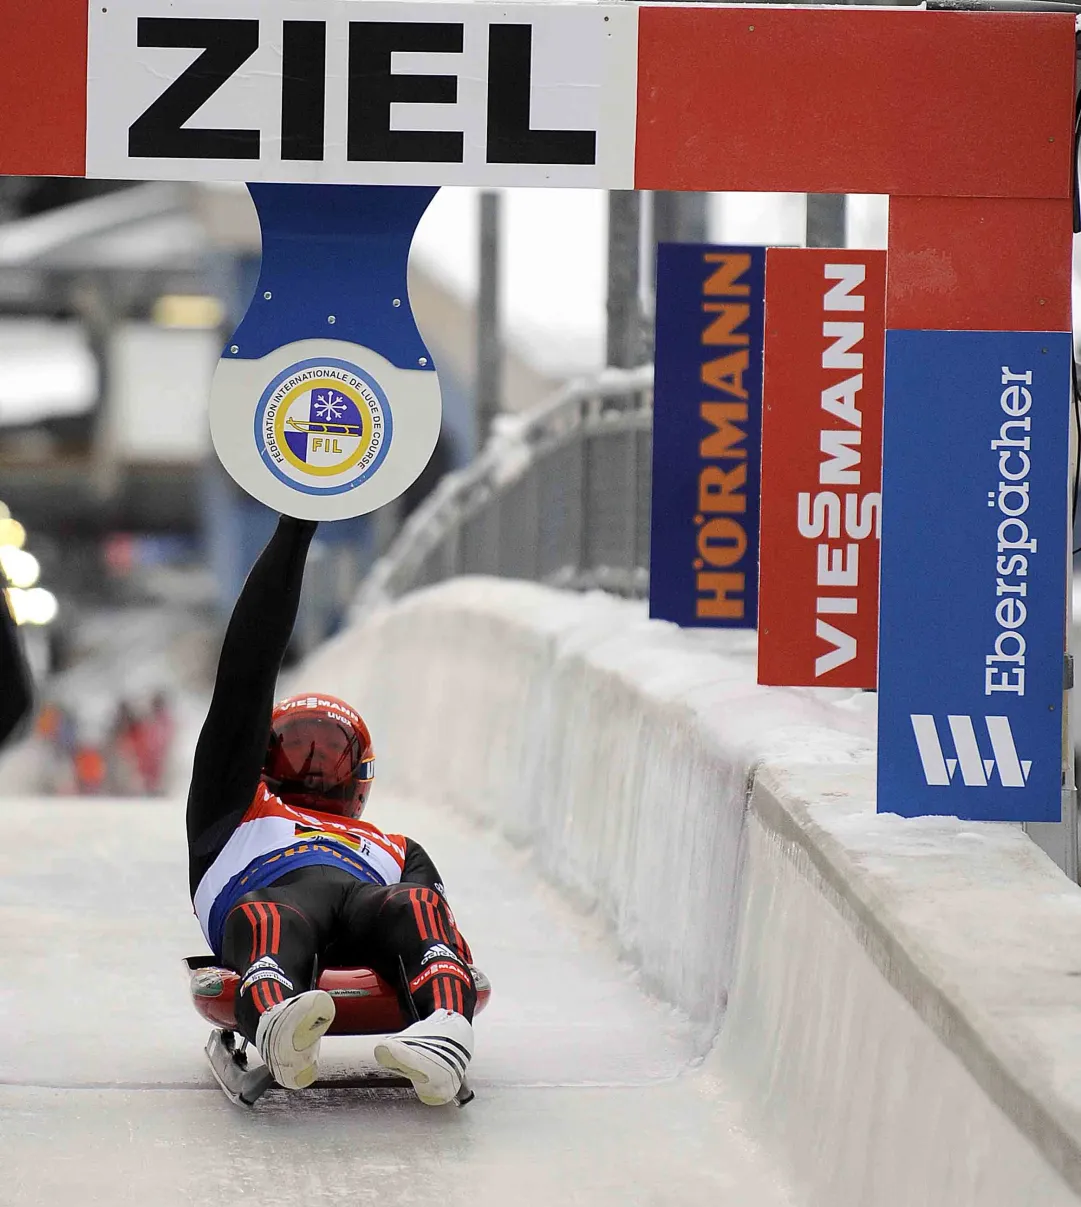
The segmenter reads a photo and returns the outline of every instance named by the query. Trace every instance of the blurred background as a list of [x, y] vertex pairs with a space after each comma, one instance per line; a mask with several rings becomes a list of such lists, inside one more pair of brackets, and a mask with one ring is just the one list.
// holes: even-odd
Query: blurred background
[[[37, 684], [38, 706], [31, 732], [0, 758], [0, 794], [158, 795], [183, 789], [226, 618], [244, 576], [272, 528], [275, 517], [232, 485], [212, 455], [206, 415], [210, 378], [222, 347], [247, 306], [258, 273], [260, 233], [244, 186], [0, 177], [0, 560]], [[648, 552], [648, 472], [653, 245], [660, 240], [885, 247], [887, 203], [884, 197], [822, 198], [772, 194], [693, 195], [445, 188], [439, 193], [419, 227], [410, 268], [411, 304], [441, 374], [444, 434], [424, 476], [400, 501], [375, 516], [323, 526], [313, 548], [291, 657], [298, 657], [338, 629], [353, 606], [453, 572], [479, 569], [642, 593]], [[568, 565], [566, 532], [538, 529], [540, 517], [570, 514], [580, 538]], [[519, 513], [490, 504], [511, 478], [521, 483]], [[537, 503], [552, 486], [573, 498]], [[573, 447], [578, 470], [567, 470], [566, 452]]]

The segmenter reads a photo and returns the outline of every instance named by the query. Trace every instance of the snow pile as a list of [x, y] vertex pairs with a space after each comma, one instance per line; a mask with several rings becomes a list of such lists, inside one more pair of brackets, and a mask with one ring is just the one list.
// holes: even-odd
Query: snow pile
[[407, 597], [344, 633], [306, 666], [302, 685], [342, 694], [363, 708], [375, 732], [380, 779], [397, 791], [444, 801], [531, 849], [545, 874], [609, 920], [617, 942], [656, 990], [700, 1023], [703, 1049], [722, 1030], [701, 1082], [716, 1074], [742, 1091], [748, 1125], [764, 1132], [813, 1203], [971, 1207], [1072, 1203], [1081, 1192], [1081, 895], [1017, 828], [875, 817], [873, 802], [874, 695], [762, 687], [755, 685], [754, 634], [685, 632], [646, 619], [643, 605], [504, 580], [460, 579]]

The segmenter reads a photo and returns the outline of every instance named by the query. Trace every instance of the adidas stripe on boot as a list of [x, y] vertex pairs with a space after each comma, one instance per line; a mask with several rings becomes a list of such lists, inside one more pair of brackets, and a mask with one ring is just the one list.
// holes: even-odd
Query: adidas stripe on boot
[[375, 1058], [382, 1067], [402, 1073], [412, 1082], [418, 1098], [428, 1106], [441, 1106], [453, 1101], [459, 1090], [474, 1049], [473, 1028], [463, 1015], [439, 1009], [430, 1016], [383, 1040], [375, 1046]]
[[311, 990], [277, 1004], [260, 1016], [256, 1036], [256, 1046], [265, 1064], [277, 1083], [289, 1090], [309, 1087], [316, 1080], [320, 1040], [335, 1018], [335, 1005], [330, 995], [322, 990]]

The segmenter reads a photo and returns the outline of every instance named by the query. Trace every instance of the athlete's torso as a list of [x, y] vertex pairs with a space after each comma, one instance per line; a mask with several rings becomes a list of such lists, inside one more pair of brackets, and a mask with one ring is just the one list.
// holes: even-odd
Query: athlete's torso
[[406, 839], [400, 835], [387, 835], [369, 822], [289, 806], [260, 783], [254, 798], [243, 819], [201, 879], [194, 894], [194, 906], [204, 934], [214, 950], [218, 952], [223, 919], [238, 898], [297, 868], [317, 864], [336, 866], [364, 881], [384, 885], [400, 882], [406, 854]]

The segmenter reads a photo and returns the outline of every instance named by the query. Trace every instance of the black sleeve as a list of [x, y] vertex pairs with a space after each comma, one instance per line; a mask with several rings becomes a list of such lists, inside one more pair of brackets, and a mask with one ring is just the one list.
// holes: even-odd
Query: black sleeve
[[33, 683], [16, 624], [10, 612], [4, 590], [7, 584], [0, 571], [0, 745], [17, 733], [30, 716], [33, 700]]
[[212, 699], [197, 743], [187, 806], [187, 825], [192, 891], [249, 806], [254, 795], [265, 756], [276, 681], [297, 614], [306, 556], [317, 523], [282, 516], [272, 537], [254, 565], [237, 600], [223, 642]]
[[441, 894], [446, 895], [441, 877], [434, 863], [422, 846], [411, 838], [407, 838], [405, 860], [401, 878], [402, 882], [412, 883], [435, 889]]

